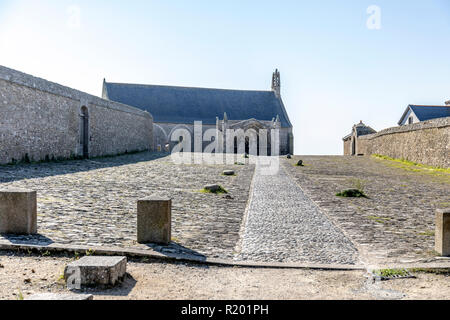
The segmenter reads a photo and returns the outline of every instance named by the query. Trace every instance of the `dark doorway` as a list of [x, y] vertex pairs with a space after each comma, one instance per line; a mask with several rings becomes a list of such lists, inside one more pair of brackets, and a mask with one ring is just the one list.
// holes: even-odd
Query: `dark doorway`
[[354, 138], [352, 138], [351, 145], [351, 154], [353, 157], [356, 153], [356, 139]]
[[87, 107], [83, 106], [81, 109], [81, 136], [82, 154], [83, 158], [89, 158], [89, 116]]

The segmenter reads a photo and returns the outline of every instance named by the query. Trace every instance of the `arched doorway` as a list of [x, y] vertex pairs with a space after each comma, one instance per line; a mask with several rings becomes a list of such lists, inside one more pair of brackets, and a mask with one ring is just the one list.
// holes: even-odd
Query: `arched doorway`
[[88, 110], [86, 106], [81, 107], [81, 116], [80, 114], [81, 120], [81, 130], [80, 139], [82, 150], [82, 154], [83, 158], [89, 158], [89, 115]]

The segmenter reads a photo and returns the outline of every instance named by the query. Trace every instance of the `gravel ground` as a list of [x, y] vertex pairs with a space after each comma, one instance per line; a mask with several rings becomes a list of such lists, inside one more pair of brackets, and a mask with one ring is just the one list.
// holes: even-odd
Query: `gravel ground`
[[[362, 258], [366, 263], [377, 265], [382, 264], [405, 263], [426, 259], [431, 260], [435, 257], [434, 248], [435, 213], [437, 208], [450, 207], [450, 175], [444, 172], [434, 171], [387, 160], [381, 160], [371, 157], [315, 156], [296, 156], [291, 160], [282, 160], [285, 170], [299, 183], [305, 192], [353, 242], [358, 248]], [[354, 188], [360, 184], [369, 198], [337, 198], [336, 193], [348, 188]], [[305, 167], [293, 166], [300, 158], [304, 161]]]
[[[151, 300], [170, 299], [230, 300], [238, 299], [264, 300], [268, 299], [283, 300], [297, 299], [301, 300], [328, 299], [350, 300], [355, 299], [450, 299], [450, 283], [448, 275], [442, 275], [418, 273], [416, 279], [409, 279], [386, 281], [379, 283], [368, 282], [365, 273], [361, 271], [324, 271], [280, 269], [226, 268], [186, 264], [144, 263], [128, 262], [128, 276], [123, 284], [114, 289], [87, 291], [93, 294], [95, 300], [107, 300], [147, 299]], [[17, 300], [22, 293], [25, 298], [36, 293], [68, 293], [60, 277], [66, 264], [72, 259], [59, 257], [18, 256], [11, 253], [0, 252], [0, 300]]]
[[[38, 236], [0, 236], [0, 240], [24, 244], [47, 244], [51, 243], [96, 246], [113, 246], [154, 250], [164, 253], [182, 253], [213, 258], [232, 259], [239, 235], [254, 170], [254, 165], [193, 165], [172, 163], [170, 156], [154, 153], [140, 153], [110, 158], [12, 166], [0, 166], [0, 188], [15, 187], [37, 190], [38, 196]], [[137, 200], [148, 196], [159, 196], [172, 198], [172, 228], [173, 242], [169, 247], [136, 244], [136, 214]], [[228, 190], [231, 200], [219, 195], [200, 193], [204, 185], [218, 183]], [[224, 169], [234, 169], [236, 176], [227, 177], [222, 175]]]
[[254, 183], [240, 252], [237, 260], [266, 261], [293, 262], [308, 262], [330, 264], [334, 263], [341, 264], [356, 264], [358, 256], [357, 251], [350, 241], [340, 232], [305, 194], [281, 167], [277, 175], [262, 175], [262, 166], [256, 166]]

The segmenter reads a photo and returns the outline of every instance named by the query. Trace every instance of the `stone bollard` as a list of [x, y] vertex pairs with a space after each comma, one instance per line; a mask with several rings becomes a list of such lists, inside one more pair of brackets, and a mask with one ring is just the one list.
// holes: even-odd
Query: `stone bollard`
[[436, 215], [436, 220], [435, 243], [435, 251], [439, 253], [440, 255], [445, 256], [450, 256], [450, 209], [438, 209]]
[[7, 234], [37, 234], [37, 195], [36, 191], [33, 191], [21, 189], [5, 189], [0, 191], [0, 233]]
[[172, 207], [171, 199], [165, 198], [148, 198], [146, 199], [138, 200], [137, 209], [137, 239], [138, 243], [156, 243], [168, 245], [171, 241], [171, 205]]

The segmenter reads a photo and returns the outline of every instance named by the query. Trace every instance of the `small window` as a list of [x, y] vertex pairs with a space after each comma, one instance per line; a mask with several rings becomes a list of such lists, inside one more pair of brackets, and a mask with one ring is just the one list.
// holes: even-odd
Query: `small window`
[[409, 117], [408, 120], [408, 124], [413, 124], [414, 122], [413, 117]]

